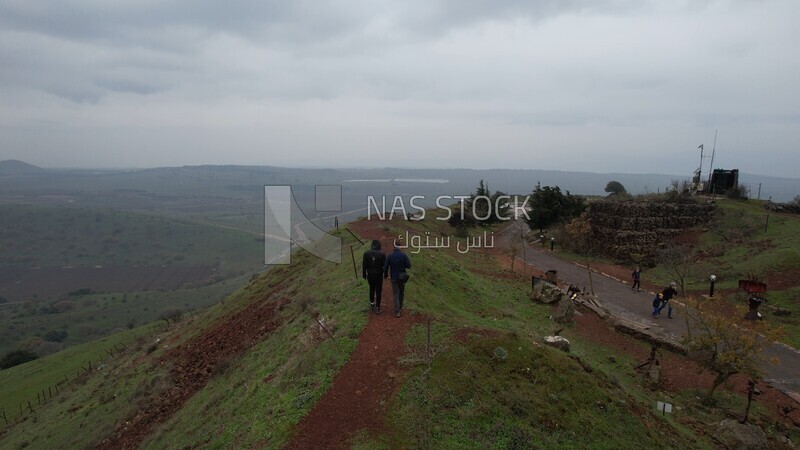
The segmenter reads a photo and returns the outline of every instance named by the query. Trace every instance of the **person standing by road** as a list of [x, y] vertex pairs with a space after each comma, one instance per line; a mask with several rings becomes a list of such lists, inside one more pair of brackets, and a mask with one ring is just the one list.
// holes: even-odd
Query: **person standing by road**
[[658, 315], [666, 306], [668, 309], [668, 318], [672, 320], [672, 308], [670, 303], [669, 303], [672, 297], [678, 294], [676, 282], [672, 281], [662, 292], [662, 301], [661, 305], [658, 309]]
[[386, 256], [381, 250], [381, 244], [379, 240], [373, 240], [371, 244], [371, 249], [365, 252], [362, 259], [362, 277], [368, 281], [369, 287], [369, 297], [370, 307], [376, 314], [380, 314], [380, 310], [382, 295], [382, 285], [383, 281], [381, 275], [385, 264]]
[[383, 269], [384, 274], [384, 278], [388, 278], [391, 274], [391, 280], [394, 304], [395, 317], [399, 318], [403, 307], [405, 283], [408, 278], [407, 269], [411, 268], [411, 263], [409, 257], [401, 251], [399, 247], [395, 244], [393, 252], [386, 258]]
[[632, 290], [641, 290], [640, 283], [641, 271], [640, 267], [637, 266], [633, 272], [632, 273]]

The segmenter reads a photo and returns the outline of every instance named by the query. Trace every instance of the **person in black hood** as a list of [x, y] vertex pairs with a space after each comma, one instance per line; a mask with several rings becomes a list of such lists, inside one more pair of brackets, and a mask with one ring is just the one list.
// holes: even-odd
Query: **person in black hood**
[[380, 310], [382, 293], [382, 274], [386, 256], [381, 250], [381, 245], [379, 240], [372, 240], [371, 249], [364, 253], [362, 261], [362, 277], [368, 281], [369, 287], [369, 295], [370, 307], [376, 314], [380, 314]]

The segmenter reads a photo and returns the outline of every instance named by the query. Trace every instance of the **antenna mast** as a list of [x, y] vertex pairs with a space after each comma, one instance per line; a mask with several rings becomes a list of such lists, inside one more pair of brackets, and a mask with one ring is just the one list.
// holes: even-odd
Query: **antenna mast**
[[697, 173], [697, 179], [698, 183], [700, 182], [702, 169], [703, 153], [704, 149], [704, 145], [702, 144], [697, 147], [701, 150], [700, 155], [700, 164]]
[[713, 172], [713, 162], [715, 153], [715, 149], [717, 137], [718, 129], [715, 130], [715, 134], [714, 143], [712, 149], [712, 153], [710, 165], [709, 170], [709, 179], [708, 184], [710, 185]]

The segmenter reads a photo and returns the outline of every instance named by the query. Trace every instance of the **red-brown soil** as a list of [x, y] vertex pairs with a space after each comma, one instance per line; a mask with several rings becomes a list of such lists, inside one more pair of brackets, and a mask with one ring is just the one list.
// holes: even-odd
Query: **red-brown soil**
[[[395, 318], [392, 313], [391, 287], [387, 279], [384, 284], [381, 316], [371, 313], [367, 324], [359, 337], [359, 343], [350, 358], [337, 375], [330, 387], [309, 413], [304, 417], [293, 432], [293, 436], [286, 448], [293, 449], [334, 449], [349, 448], [353, 437], [361, 430], [369, 436], [380, 436], [389, 433], [384, 419], [389, 406], [402, 384], [408, 368], [400, 365], [397, 359], [406, 354], [405, 337], [412, 325], [423, 321], [422, 315], [410, 315], [405, 307], [401, 318]], [[407, 298], [406, 303], [413, 304], [413, 299]], [[365, 293], [365, 307], [367, 302]]]
[[242, 310], [222, 319], [217, 324], [185, 343], [167, 351], [160, 359], [160, 363], [170, 367], [170, 377], [171, 388], [152, 396], [150, 404], [137, 412], [135, 416], [117, 424], [113, 436], [103, 441], [97, 447], [101, 449], [133, 449], [138, 447], [157, 425], [165, 421], [181, 408], [184, 403], [204, 386], [215, 373], [223, 369], [231, 361], [277, 327], [278, 323], [277, 311], [286, 301], [272, 301], [266, 296], [259, 299], [253, 299], [252, 303]]
[[779, 291], [794, 288], [800, 286], [800, 269], [791, 269], [768, 274], [764, 281], [767, 285], [767, 290], [772, 290]]
[[396, 236], [383, 228], [398, 224], [400, 220], [386, 221], [380, 221], [374, 216], [369, 220], [365, 219], [347, 224], [347, 228], [364, 240], [370, 241], [376, 239], [381, 240], [384, 252], [392, 250], [392, 241]]

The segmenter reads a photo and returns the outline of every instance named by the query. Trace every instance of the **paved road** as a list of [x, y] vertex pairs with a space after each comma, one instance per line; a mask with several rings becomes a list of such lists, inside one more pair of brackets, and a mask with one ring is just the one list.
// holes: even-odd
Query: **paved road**
[[[674, 304], [673, 319], [667, 319], [665, 309], [659, 319], [651, 318], [653, 293], [633, 291], [629, 285], [610, 277], [594, 272], [592, 278], [595, 293], [603, 307], [612, 315], [637, 323], [648, 328], [657, 334], [668, 337], [675, 341], [679, 341], [686, 331], [686, 323], [680, 306]], [[780, 362], [776, 365], [767, 364], [765, 368], [765, 381], [800, 402], [800, 352], [789, 347], [778, 344], [769, 345], [766, 353], [768, 357], [776, 356]], [[559, 279], [582, 288], [589, 290], [590, 283], [587, 269], [572, 262], [563, 260], [548, 253], [534, 245], [527, 245], [524, 251], [520, 251], [519, 258], [525, 257], [526, 262], [541, 270], [556, 270]], [[515, 224], [500, 233], [500, 241], [514, 239], [519, 239], [520, 228]]]

